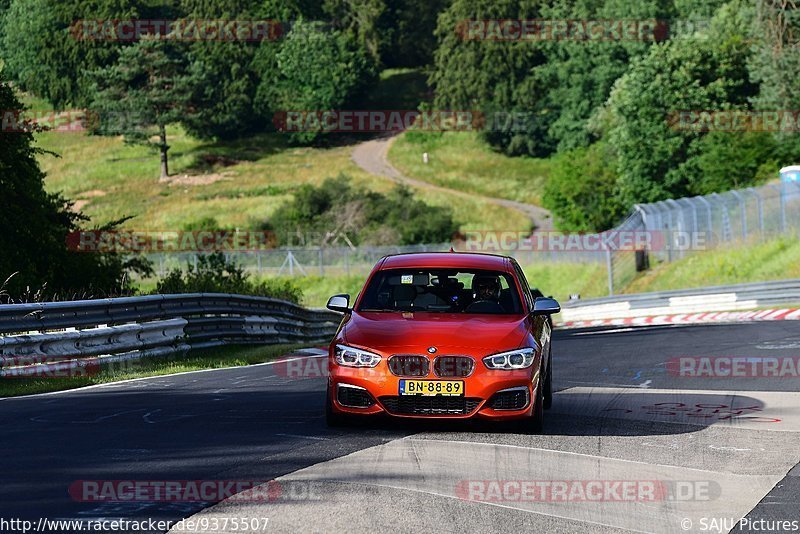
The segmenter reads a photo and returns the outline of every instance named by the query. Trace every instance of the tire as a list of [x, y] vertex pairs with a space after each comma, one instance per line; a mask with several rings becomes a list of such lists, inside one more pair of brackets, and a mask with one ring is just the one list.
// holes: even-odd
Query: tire
[[325, 413], [325, 417], [326, 425], [330, 428], [338, 428], [347, 426], [349, 421], [347, 416], [334, 412], [332, 405], [333, 402], [330, 387], [326, 388]]
[[540, 381], [536, 390], [536, 397], [534, 401], [533, 413], [528, 423], [528, 433], [535, 434], [542, 434], [544, 423], [544, 390], [542, 382]]
[[517, 432], [523, 434], [541, 434], [543, 430], [544, 414], [544, 393], [542, 387], [536, 387], [536, 396], [534, 400], [533, 412], [531, 416], [514, 422], [513, 429]]
[[552, 365], [551, 350], [549, 347], [548, 355], [548, 359], [547, 372], [544, 385], [543, 400], [543, 407], [546, 411], [552, 407], [553, 397], [552, 372]]

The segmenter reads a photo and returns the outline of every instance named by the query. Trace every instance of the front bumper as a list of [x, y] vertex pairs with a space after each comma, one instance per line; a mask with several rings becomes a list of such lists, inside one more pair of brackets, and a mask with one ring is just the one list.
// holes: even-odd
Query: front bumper
[[466, 393], [462, 396], [435, 396], [399, 395], [400, 381], [404, 378], [395, 376], [380, 365], [374, 369], [342, 367], [334, 363], [330, 365], [329, 389], [331, 397], [330, 401], [334, 412], [355, 415], [376, 415], [381, 413], [396, 417], [429, 419], [434, 418], [460, 419], [477, 418], [495, 420], [510, 420], [532, 416], [535, 388], [539, 381], [538, 359], [530, 369], [511, 371], [495, 371], [484, 368], [481, 362], [470, 377], [460, 378], [417, 377], [413, 379], [436, 380], [464, 380]]

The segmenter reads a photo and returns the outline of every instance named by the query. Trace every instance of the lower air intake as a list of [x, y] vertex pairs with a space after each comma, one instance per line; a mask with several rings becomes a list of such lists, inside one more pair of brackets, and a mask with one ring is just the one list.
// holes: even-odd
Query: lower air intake
[[493, 410], [521, 410], [527, 407], [529, 402], [528, 388], [503, 391], [501, 391], [492, 396], [488, 404]]
[[381, 396], [380, 401], [389, 413], [401, 415], [467, 415], [476, 410], [482, 399], [451, 396], [412, 396]]
[[340, 404], [347, 407], [366, 408], [375, 404], [375, 402], [371, 395], [365, 390], [360, 388], [356, 388], [339, 385], [337, 392], [337, 399]]

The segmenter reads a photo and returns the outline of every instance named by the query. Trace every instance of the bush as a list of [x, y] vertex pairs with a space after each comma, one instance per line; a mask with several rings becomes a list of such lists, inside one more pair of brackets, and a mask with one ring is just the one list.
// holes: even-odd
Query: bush
[[601, 231], [612, 227], [624, 213], [624, 208], [618, 197], [616, 184], [617, 180], [614, 155], [607, 145], [601, 142], [586, 148], [581, 148], [560, 154], [555, 159], [550, 177], [545, 187], [543, 198], [545, 206], [553, 212], [557, 227], [566, 231]]
[[[433, 207], [413, 198], [413, 193], [406, 188], [398, 187], [387, 195], [353, 187], [346, 175], [341, 176], [327, 179], [318, 187], [304, 185], [297, 190], [293, 201], [281, 207], [261, 229], [274, 230], [281, 245], [320, 245], [324, 241], [330, 243], [338, 238], [342, 244], [348, 240], [353, 244], [390, 245], [403, 245], [449, 241], [459, 228], [453, 220], [451, 209]], [[311, 243], [303, 237], [312, 236]], [[300, 242], [292, 236], [300, 236]]]
[[198, 256], [196, 272], [191, 265], [185, 273], [179, 269], [172, 270], [158, 282], [155, 293], [164, 294], [197, 293], [201, 292], [214, 293], [226, 293], [270, 297], [289, 301], [297, 304], [302, 300], [303, 291], [290, 280], [274, 279], [266, 279], [256, 282], [250, 279], [241, 267], [234, 262], [228, 260], [221, 252]]

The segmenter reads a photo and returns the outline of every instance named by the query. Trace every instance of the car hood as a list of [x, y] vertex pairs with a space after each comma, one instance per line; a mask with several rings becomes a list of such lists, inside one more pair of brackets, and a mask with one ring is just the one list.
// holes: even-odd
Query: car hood
[[425, 353], [428, 347], [436, 346], [440, 353], [448, 352], [452, 349], [475, 349], [491, 352], [519, 348], [526, 338], [525, 316], [511, 315], [470, 315], [442, 313], [354, 312], [344, 328], [344, 342], [360, 347], [389, 352], [400, 349], [416, 353]]

